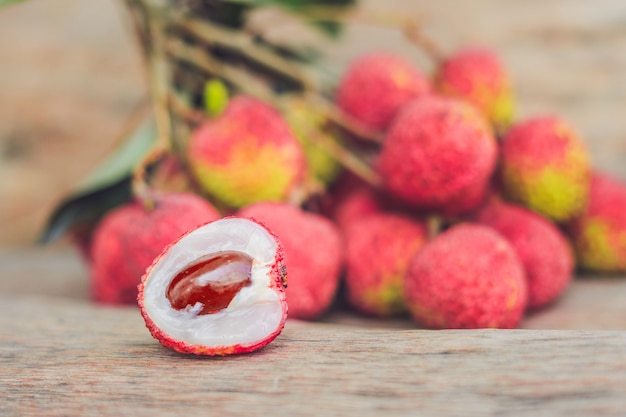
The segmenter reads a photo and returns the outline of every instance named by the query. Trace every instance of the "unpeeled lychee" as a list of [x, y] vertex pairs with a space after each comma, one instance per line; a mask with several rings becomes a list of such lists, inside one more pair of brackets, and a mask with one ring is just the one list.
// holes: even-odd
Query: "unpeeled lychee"
[[336, 95], [336, 100], [340, 108], [348, 114], [366, 126], [376, 130], [385, 130], [389, 125], [401, 107], [417, 97], [430, 93], [432, 88], [428, 79], [416, 68], [403, 58], [390, 53], [382, 52], [373, 52], [362, 56], [356, 59], [350, 64], [339, 83]]
[[462, 223], [447, 230], [424, 245], [411, 261], [405, 283], [405, 293], [408, 308], [414, 319], [428, 328], [515, 328], [520, 321], [527, 303], [527, 284], [522, 266], [514, 250], [505, 238], [489, 227], [470, 223]]
[[508, 74], [498, 56], [492, 51], [485, 48], [473, 47], [468, 47], [458, 51], [445, 59], [440, 65], [435, 76], [435, 85], [438, 91], [444, 95], [464, 99], [482, 111], [498, 132], [502, 132], [512, 123], [514, 115], [514, 101], [512, 89]]
[[285, 264], [289, 272], [289, 285], [287, 289], [287, 298], [291, 318], [310, 320], [320, 317], [332, 303], [337, 289], [344, 256], [341, 236], [335, 225], [323, 216], [313, 213], [305, 212], [298, 208], [287, 204], [266, 202], [254, 204], [239, 211], [238, 216], [253, 218], [268, 226], [278, 237], [282, 243], [285, 251]]
[[316, 180], [324, 184], [328, 184], [334, 181], [341, 171], [341, 166], [334, 156], [320, 142], [320, 140], [332, 143], [338, 147], [340, 143], [339, 132], [334, 132], [328, 125], [327, 121], [323, 115], [303, 101], [294, 98], [288, 101], [286, 107], [284, 115], [296, 137], [302, 145], [306, 157], [310, 175]]
[[536, 213], [522, 207], [493, 199], [474, 216], [474, 220], [493, 228], [505, 237], [513, 247], [524, 267], [529, 293], [528, 308], [535, 309], [543, 307], [552, 302], [564, 292], [571, 280], [574, 266], [574, 259], [571, 247], [563, 233], [552, 223]]
[[376, 316], [388, 316], [402, 313], [406, 311], [404, 299], [404, 283], [409, 262], [426, 240], [426, 228], [422, 223], [402, 215], [387, 213], [376, 213], [352, 222], [346, 227], [344, 238], [346, 245], [346, 273], [345, 278], [348, 301], [354, 308], [363, 313]]
[[391, 126], [383, 144], [377, 165], [385, 186], [390, 192], [406, 202], [420, 209], [440, 211], [448, 215], [454, 215], [468, 211], [478, 206], [484, 197], [489, 180], [495, 168], [496, 156], [496, 142], [490, 127], [482, 115], [472, 106], [459, 100], [436, 97], [425, 97], [417, 100], [404, 107]]
[[626, 272], [626, 183], [606, 173], [594, 172], [592, 176], [588, 204], [583, 212], [570, 222], [568, 229], [576, 250], [578, 263], [583, 269], [605, 272]]
[[156, 196], [153, 208], [148, 210], [140, 200], [132, 201], [108, 213], [98, 225], [94, 233], [90, 253], [92, 278], [91, 283], [92, 296], [95, 301], [107, 303], [122, 304], [136, 303], [137, 286], [145, 270], [159, 253], [171, 242], [187, 231], [203, 223], [216, 219], [221, 216], [210, 203], [195, 194], [189, 193], [170, 193]]
[[372, 187], [350, 173], [346, 171], [333, 186], [328, 195], [328, 204], [326, 208], [326, 214], [343, 230], [350, 222], [357, 221], [371, 214], [378, 213], [383, 210], [383, 205], [378, 192]]
[[191, 137], [187, 151], [187, 156], [195, 178], [205, 191], [230, 207], [239, 207], [258, 201], [283, 201], [299, 186], [306, 176], [307, 166], [303, 149], [287, 124], [277, 111], [262, 101], [246, 96], [237, 96], [230, 100], [226, 109], [219, 117], [208, 121], [195, 131]]
[[530, 208], [557, 222], [566, 222], [581, 213], [585, 206], [589, 190], [590, 174], [590, 164], [587, 152], [582, 140], [570, 125], [557, 116], [544, 116], [529, 119], [514, 125], [503, 138], [501, 150], [501, 178], [504, 191], [507, 197]]
[[197, 227], [166, 247], [147, 270], [141, 281], [137, 299], [141, 313], [151, 334], [164, 346], [180, 352], [202, 355], [226, 355], [254, 351], [268, 344], [281, 333], [287, 317], [287, 306], [283, 289], [286, 278], [282, 248], [275, 235], [263, 226], [249, 219], [228, 217]]

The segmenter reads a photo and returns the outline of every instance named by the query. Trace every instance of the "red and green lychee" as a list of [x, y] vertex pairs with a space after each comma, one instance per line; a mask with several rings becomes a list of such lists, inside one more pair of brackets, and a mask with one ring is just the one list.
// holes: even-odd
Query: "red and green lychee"
[[249, 219], [230, 217], [199, 226], [168, 245], [147, 269], [138, 287], [137, 301], [142, 315], [151, 334], [164, 346], [180, 352], [201, 355], [227, 355], [254, 351], [268, 344], [282, 332], [287, 316], [287, 306], [284, 289], [286, 275], [281, 244], [273, 233], [263, 226]]
[[498, 132], [502, 132], [512, 123], [514, 115], [514, 100], [512, 88], [509, 76], [501, 61], [494, 51], [479, 47], [467, 47], [456, 52], [444, 60], [437, 69], [434, 83], [437, 90], [444, 95], [466, 100], [483, 112]]
[[437, 211], [450, 215], [466, 212], [478, 206], [484, 198], [488, 183], [495, 168], [497, 147], [491, 128], [483, 116], [472, 106], [460, 100], [437, 97], [427, 97], [416, 100], [404, 107], [392, 124], [385, 138], [376, 167], [383, 180], [385, 188], [407, 203], [419, 209]]
[[97, 226], [94, 232], [90, 253], [91, 283], [92, 298], [98, 302], [118, 304], [134, 304], [137, 296], [137, 286], [146, 269], [165, 247], [184, 233], [206, 222], [218, 219], [220, 215], [212, 205], [197, 195], [190, 193], [169, 193], [156, 196], [153, 209], [146, 208], [142, 201], [136, 199], [108, 213]]
[[565, 235], [552, 222], [532, 211], [516, 205], [494, 199], [473, 216], [475, 221], [493, 228], [506, 238], [515, 250], [523, 266], [528, 284], [528, 309], [537, 309], [545, 306], [556, 300], [566, 289], [572, 278], [574, 263], [573, 251]]
[[584, 211], [571, 221], [567, 228], [576, 249], [578, 264], [584, 269], [603, 272], [626, 272], [626, 183], [615, 176], [595, 171], [592, 176], [588, 203]]
[[344, 258], [343, 242], [339, 230], [330, 220], [318, 214], [304, 211], [297, 207], [284, 203], [263, 202], [247, 206], [238, 212], [239, 216], [251, 218], [261, 222], [273, 231], [281, 242], [285, 253], [284, 262], [289, 272], [288, 288], [286, 290], [290, 317], [307, 320], [317, 319], [327, 310], [333, 301], [338, 288], [339, 280]]
[[388, 127], [400, 108], [417, 97], [430, 93], [432, 88], [429, 80], [421, 71], [401, 56], [385, 52], [372, 52], [357, 58], [348, 66], [337, 88], [336, 99], [338, 106], [349, 115], [371, 129], [383, 131]]
[[425, 327], [438, 329], [449, 328], [514, 328], [519, 324], [527, 304], [528, 289], [523, 267], [514, 249], [505, 238], [491, 228], [479, 224], [463, 223], [450, 228], [427, 243], [418, 251], [411, 261], [405, 283], [405, 293], [407, 305], [413, 318]]
[[402, 215], [387, 213], [376, 213], [352, 222], [346, 227], [344, 236], [346, 247], [346, 270], [345, 277], [347, 298], [350, 304], [358, 311], [368, 315], [384, 317], [404, 313], [406, 309], [404, 298], [404, 284], [409, 262], [426, 240], [426, 229], [423, 223]]
[[305, 178], [307, 171], [307, 163], [302, 147], [279, 112], [264, 102], [247, 96], [237, 96], [230, 100], [227, 107], [219, 117], [208, 121], [198, 128], [191, 136], [187, 151], [187, 157], [195, 178], [202, 188], [213, 197], [231, 207], [240, 207], [258, 201], [285, 201]]
[[574, 129], [566, 122], [557, 116], [544, 116], [529, 119], [514, 125], [503, 138], [501, 150], [501, 158], [502, 186], [507, 197], [557, 222], [566, 222], [581, 213], [585, 206], [589, 192], [590, 172], [589, 157], [583, 141]]
[[306, 157], [310, 175], [317, 181], [323, 184], [328, 184], [333, 182], [337, 177], [341, 171], [341, 166], [328, 148], [328, 146], [319, 142], [323, 141], [332, 144], [335, 146], [340, 146], [340, 136], [338, 131], [334, 131], [323, 114], [303, 101], [294, 98], [287, 101], [284, 116], [289, 125], [302, 146]]

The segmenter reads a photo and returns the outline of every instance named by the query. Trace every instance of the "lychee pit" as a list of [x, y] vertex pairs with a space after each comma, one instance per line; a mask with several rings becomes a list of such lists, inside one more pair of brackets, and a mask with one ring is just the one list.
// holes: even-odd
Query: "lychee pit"
[[203, 259], [179, 272], [168, 286], [166, 296], [174, 309], [186, 311], [196, 315], [202, 315], [215, 313], [227, 307], [240, 289], [251, 285], [251, 274], [253, 259], [244, 253], [232, 251], [228, 251]]

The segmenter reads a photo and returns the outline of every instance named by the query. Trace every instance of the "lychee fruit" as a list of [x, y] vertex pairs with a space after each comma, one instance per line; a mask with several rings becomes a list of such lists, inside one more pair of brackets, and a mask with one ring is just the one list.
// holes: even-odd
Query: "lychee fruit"
[[326, 213], [338, 226], [342, 230], [350, 223], [358, 220], [371, 214], [378, 213], [383, 210], [383, 205], [378, 193], [379, 192], [350, 173], [346, 171], [333, 186], [328, 195], [328, 204], [326, 208]]
[[399, 109], [405, 104], [422, 95], [429, 94], [432, 89], [430, 82], [419, 70], [402, 57], [386, 52], [372, 52], [359, 57], [349, 64], [338, 86], [336, 96], [337, 104], [343, 111], [371, 129], [382, 131], [386, 130]]
[[566, 237], [552, 222], [532, 211], [516, 205], [493, 199], [474, 216], [475, 221], [493, 228], [507, 239], [515, 250], [523, 266], [528, 284], [528, 309], [537, 309], [545, 306], [557, 299], [565, 290], [571, 281], [574, 265], [574, 258], [572, 250]]
[[309, 174], [316, 180], [323, 184], [330, 184], [335, 180], [341, 171], [341, 166], [337, 160], [324, 146], [319, 143], [320, 138], [326, 141], [331, 142], [339, 146], [341, 141], [340, 140], [339, 132], [333, 131], [323, 114], [319, 112], [301, 100], [295, 99], [290, 99], [286, 108], [284, 116], [296, 137], [300, 142], [304, 150], [309, 170]]
[[409, 262], [426, 240], [427, 231], [424, 224], [408, 217], [391, 213], [377, 213], [353, 222], [345, 230], [344, 239], [346, 243], [346, 269], [345, 277], [347, 298], [350, 304], [358, 311], [368, 315], [384, 317], [400, 314], [406, 312], [404, 297], [404, 284]]
[[338, 286], [341, 269], [343, 265], [344, 254], [341, 236], [336, 226], [328, 219], [318, 214], [303, 211], [297, 207], [284, 203], [265, 202], [248, 206], [239, 211], [238, 216], [253, 218], [268, 226], [279, 238], [284, 248], [285, 256], [285, 264], [289, 272], [289, 286], [286, 291], [291, 318], [307, 320], [318, 319], [328, 308], [334, 299]]
[[209, 221], [217, 219], [221, 216], [209, 202], [192, 193], [167, 193], [156, 196], [153, 209], [146, 208], [141, 200], [136, 199], [110, 212], [103, 218], [94, 231], [90, 252], [91, 284], [92, 299], [99, 302], [118, 304], [135, 304], [137, 294], [137, 286], [145, 270], [159, 253], [171, 242], [187, 231]]
[[287, 124], [276, 110], [262, 101], [246, 96], [237, 96], [230, 100], [227, 107], [219, 117], [208, 121], [197, 129], [191, 136], [187, 151], [188, 160], [195, 178], [207, 193], [231, 207], [239, 207], [258, 201], [284, 201], [297, 188], [307, 175], [307, 166], [303, 149]]
[[402, 200], [418, 209], [438, 211], [451, 216], [468, 211], [478, 206], [484, 197], [489, 180], [495, 168], [497, 148], [496, 141], [490, 127], [482, 115], [472, 106], [459, 100], [432, 96], [416, 100], [403, 108], [392, 124], [385, 138], [376, 167], [383, 180], [385, 188]]
[[626, 183], [614, 176], [596, 171], [592, 176], [588, 203], [584, 211], [571, 221], [567, 229], [572, 239], [576, 252], [579, 266], [588, 270], [611, 273], [626, 271]]
[[503, 132], [512, 123], [514, 115], [514, 100], [512, 88], [508, 74], [497, 54], [487, 48], [473, 47], [468, 47], [458, 51], [445, 59], [439, 66], [435, 75], [435, 87], [443, 95], [466, 100], [483, 112], [498, 132]]
[[151, 334], [164, 346], [180, 352], [202, 355], [227, 355], [254, 351], [268, 344], [281, 333], [287, 317], [287, 308], [284, 289], [286, 273], [283, 263], [283, 252], [279, 241], [267, 228], [249, 219], [227, 217], [193, 229], [166, 247], [147, 270], [138, 287], [138, 302], [141, 313]]
[[529, 119], [514, 125], [503, 138], [501, 150], [501, 164], [502, 186], [507, 197], [559, 223], [568, 221], [577, 215], [584, 209], [589, 191], [590, 173], [590, 164], [588, 154], [582, 140], [570, 125], [556, 116], [546, 116]]
[[429, 328], [515, 328], [521, 319], [527, 304], [527, 284], [522, 265], [512, 247], [505, 238], [491, 228], [482, 225], [467, 223], [461, 223], [443, 232], [423, 246], [416, 254], [411, 261], [405, 283], [405, 293], [407, 305], [412, 316], [416, 321]]

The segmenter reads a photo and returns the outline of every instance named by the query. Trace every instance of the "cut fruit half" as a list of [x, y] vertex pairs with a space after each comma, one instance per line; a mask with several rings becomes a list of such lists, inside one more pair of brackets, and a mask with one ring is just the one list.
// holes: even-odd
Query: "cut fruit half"
[[182, 353], [190, 353], [202, 355], [223, 355], [250, 352], [265, 346], [279, 335], [283, 328], [287, 317], [287, 305], [285, 297], [286, 271], [283, 265], [283, 251], [280, 243], [274, 234], [262, 225], [251, 219], [235, 217], [228, 217], [201, 226], [189, 232], [168, 246], [147, 270], [139, 286], [138, 304], [149, 331], [164, 346]]

